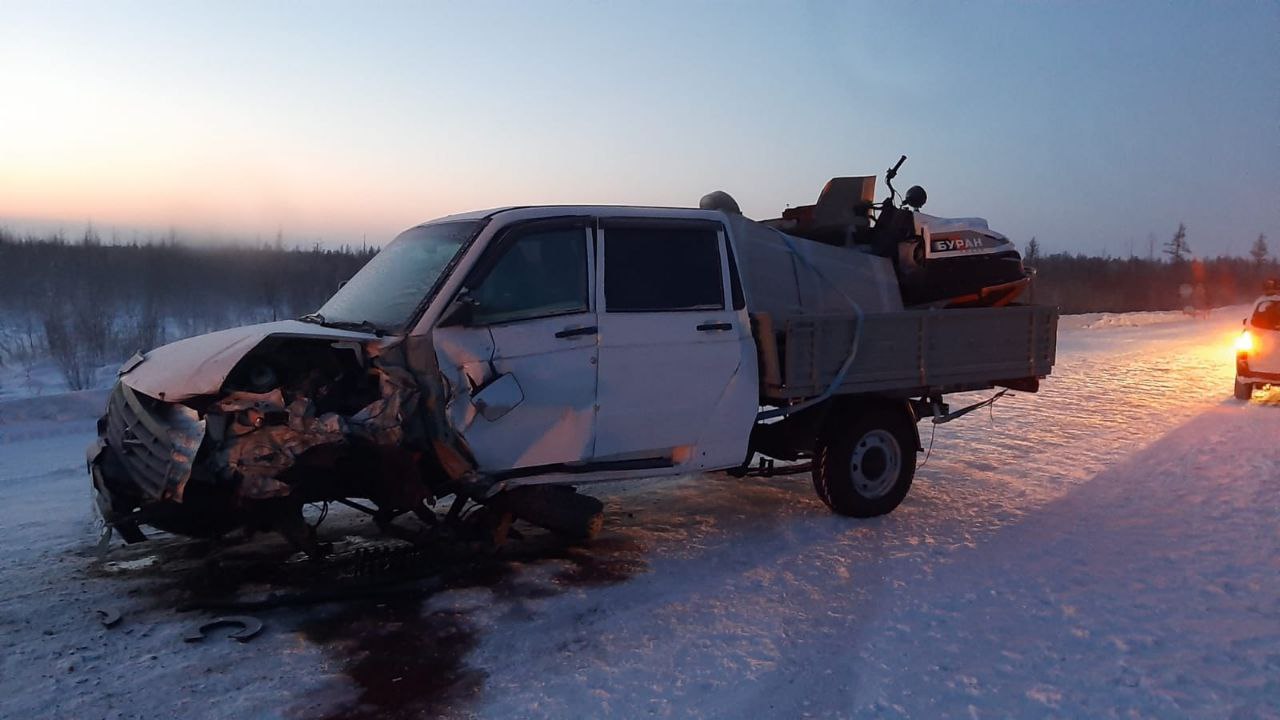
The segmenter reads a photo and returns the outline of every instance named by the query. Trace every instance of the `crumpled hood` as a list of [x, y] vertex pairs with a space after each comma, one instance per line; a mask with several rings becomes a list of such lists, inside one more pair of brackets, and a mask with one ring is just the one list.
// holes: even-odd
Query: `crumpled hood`
[[284, 320], [223, 330], [174, 342], [147, 352], [142, 361], [121, 374], [121, 380], [131, 388], [148, 396], [171, 402], [178, 402], [189, 398], [218, 392], [236, 364], [268, 337], [287, 337], [359, 341], [373, 340], [376, 336], [368, 333], [330, 328], [294, 320]]

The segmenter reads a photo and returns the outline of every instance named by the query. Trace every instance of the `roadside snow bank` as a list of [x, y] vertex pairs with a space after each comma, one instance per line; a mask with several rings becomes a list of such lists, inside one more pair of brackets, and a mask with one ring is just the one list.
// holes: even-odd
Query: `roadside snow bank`
[[96, 389], [39, 397], [32, 397], [0, 401], [0, 426], [43, 421], [65, 422], [74, 420], [93, 419], [101, 415], [105, 407], [108, 391], [104, 389]]
[[26, 440], [58, 436], [81, 432], [86, 428], [92, 428], [94, 422], [105, 410], [108, 391], [99, 389], [43, 396], [0, 401], [0, 446]]
[[[16, 399], [42, 397], [46, 398], [67, 393], [68, 389], [67, 381], [53, 360], [46, 358], [42, 358], [28, 363], [12, 363], [0, 366], [0, 403]], [[91, 389], [108, 389], [115, 383], [117, 369], [124, 359], [108, 362], [91, 369]]]
[[[1082, 330], [1124, 327], [1135, 327], [1178, 322], [1190, 322], [1197, 318], [1182, 311], [1149, 311], [1147, 312], [1113, 313], [1087, 313], [1061, 316], [1059, 324], [1059, 330]], [[1247, 304], [1217, 308], [1210, 311], [1212, 317], [1219, 317], [1237, 314], [1243, 317], [1247, 312]]]

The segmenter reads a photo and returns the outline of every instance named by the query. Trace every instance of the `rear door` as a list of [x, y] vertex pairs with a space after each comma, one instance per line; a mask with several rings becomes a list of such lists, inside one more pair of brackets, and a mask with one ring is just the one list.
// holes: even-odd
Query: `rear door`
[[742, 463], [759, 396], [754, 346], [740, 288], [729, 270], [725, 229], [720, 222], [623, 218], [600, 218], [597, 283], [599, 339], [598, 402], [594, 456], [598, 462], [662, 459], [673, 465], [694, 468], [726, 467]]

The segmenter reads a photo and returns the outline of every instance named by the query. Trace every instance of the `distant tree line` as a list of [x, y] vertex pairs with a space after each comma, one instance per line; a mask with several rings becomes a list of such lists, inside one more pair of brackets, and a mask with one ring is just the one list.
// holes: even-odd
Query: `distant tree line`
[[1197, 258], [1193, 255], [1185, 226], [1181, 224], [1170, 240], [1163, 245], [1162, 257], [1098, 257], [1064, 253], [1042, 255], [1035, 237], [1028, 242], [1023, 254], [1026, 265], [1037, 270], [1030, 294], [1036, 303], [1057, 305], [1063, 313], [1122, 312], [1161, 310], [1181, 310], [1191, 306], [1202, 309], [1249, 302], [1261, 294], [1265, 280], [1280, 277], [1280, 265], [1270, 256], [1265, 235], [1259, 235], [1251, 247], [1248, 258], [1227, 257]]
[[288, 318], [314, 310], [377, 251], [373, 248], [285, 248], [279, 239], [274, 245], [191, 245], [170, 241], [105, 245], [91, 229], [72, 242], [62, 237], [19, 237], [0, 228], [0, 363], [30, 363], [51, 355], [73, 390], [91, 385], [95, 368], [172, 340], [245, 323]]
[[[169, 240], [123, 244], [103, 243], [91, 229], [73, 241], [60, 237], [19, 237], [0, 228], [0, 364], [30, 364], [52, 357], [72, 390], [93, 385], [96, 368], [173, 340], [236, 325], [298, 316], [315, 309], [374, 255], [374, 248], [286, 248], [279, 236], [272, 245], [191, 245]], [[1027, 299], [1058, 306], [1064, 313], [1178, 310], [1194, 303], [1203, 307], [1247, 302], [1260, 294], [1264, 279], [1280, 277], [1280, 267], [1269, 255], [1264, 235], [1255, 240], [1248, 259], [1229, 257], [1195, 259], [1181, 224], [1159, 258], [1113, 258], [1061, 253], [1042, 255], [1035, 237], [1024, 247], [1024, 260], [1037, 271]]]

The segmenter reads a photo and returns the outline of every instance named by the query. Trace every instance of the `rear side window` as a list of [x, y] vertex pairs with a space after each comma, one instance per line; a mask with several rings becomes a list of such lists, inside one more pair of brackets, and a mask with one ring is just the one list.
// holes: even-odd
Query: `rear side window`
[[1274, 301], [1265, 301], [1260, 303], [1256, 308], [1251, 319], [1251, 324], [1255, 327], [1262, 329], [1273, 330], [1280, 330], [1280, 302]]
[[604, 245], [604, 289], [606, 310], [611, 312], [695, 311], [724, 308], [719, 236], [714, 228], [642, 226], [606, 227]]

